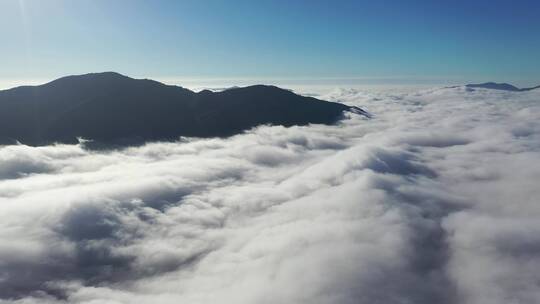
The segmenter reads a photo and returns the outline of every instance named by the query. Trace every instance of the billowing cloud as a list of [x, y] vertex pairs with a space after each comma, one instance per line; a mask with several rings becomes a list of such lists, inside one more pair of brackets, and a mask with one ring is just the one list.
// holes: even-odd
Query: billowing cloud
[[540, 303], [540, 186], [540, 91], [509, 92], [453, 88], [407, 93], [367, 93], [354, 90], [336, 90], [320, 97], [359, 106], [373, 114], [371, 119], [352, 114], [339, 125], [294, 127], [264, 126], [227, 139], [183, 139], [174, 143], [151, 143], [144, 146], [112, 151], [89, 151], [78, 145], [59, 145], [43, 147], [11, 146], [0, 147], [0, 297], [2, 303], [418, 303]]

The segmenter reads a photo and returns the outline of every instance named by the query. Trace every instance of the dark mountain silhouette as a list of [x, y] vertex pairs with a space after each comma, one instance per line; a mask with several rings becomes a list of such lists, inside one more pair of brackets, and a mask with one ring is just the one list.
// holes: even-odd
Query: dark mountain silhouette
[[537, 86], [529, 88], [521, 89], [523, 91], [528, 91], [533, 90], [540, 89], [540, 85]]
[[176, 140], [181, 136], [204, 137], [221, 137], [233, 135], [258, 125], [267, 124], [288, 126], [314, 123], [331, 124], [340, 119], [344, 111], [367, 115], [364, 111], [358, 108], [297, 95], [289, 91], [272, 86], [257, 85], [243, 88], [233, 88], [220, 92], [214, 92], [206, 90], [197, 93], [181, 87], [167, 85], [151, 80], [130, 78], [117, 73], [107, 72], [65, 77], [40, 86], [26, 86], [0, 91], [0, 144], [10, 144], [18, 142], [30, 145], [43, 145], [56, 142], [63, 143], [76, 143], [80, 137], [109, 145], [121, 145], [142, 143], [147, 141], [166, 140]]
[[488, 83], [474, 84], [467, 84], [466, 87], [469, 88], [481, 88], [498, 90], [511, 91], [517, 92], [534, 90], [535, 89], [540, 88], [540, 86], [538, 86], [530, 88], [518, 88], [512, 85], [506, 83], [502, 83], [486, 82]]

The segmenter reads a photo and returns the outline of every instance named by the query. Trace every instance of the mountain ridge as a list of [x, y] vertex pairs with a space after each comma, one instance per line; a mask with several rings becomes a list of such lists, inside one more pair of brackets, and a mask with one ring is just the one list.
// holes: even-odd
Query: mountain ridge
[[134, 79], [115, 72], [104, 72], [62, 77], [39, 86], [23, 86], [0, 91], [0, 144], [20, 143], [37, 146], [55, 143], [76, 143], [80, 137], [109, 145], [128, 145], [154, 141], [172, 141], [182, 136], [195, 137], [224, 137], [234, 135], [262, 124], [290, 126], [314, 123], [333, 124], [343, 117], [343, 112], [348, 111], [363, 115], [368, 114], [359, 108], [298, 95], [290, 91], [273, 86], [257, 85], [240, 88], [233, 88], [219, 92], [205, 90], [197, 93], [179, 86], [169, 85], [148, 79]]

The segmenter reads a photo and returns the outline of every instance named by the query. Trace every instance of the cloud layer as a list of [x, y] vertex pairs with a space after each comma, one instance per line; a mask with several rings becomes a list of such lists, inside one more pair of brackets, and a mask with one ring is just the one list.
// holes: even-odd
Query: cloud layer
[[363, 107], [374, 115], [371, 119], [353, 114], [337, 126], [278, 127], [264, 126], [228, 139], [187, 139], [174, 143], [154, 143], [118, 151], [89, 151], [78, 145], [60, 145], [43, 147], [7, 146], [0, 149], [0, 303], [427, 303], [540, 303], [540, 186], [540, 91], [517, 93], [457, 88], [406, 93], [366, 93], [353, 90], [335, 90], [320, 97]]

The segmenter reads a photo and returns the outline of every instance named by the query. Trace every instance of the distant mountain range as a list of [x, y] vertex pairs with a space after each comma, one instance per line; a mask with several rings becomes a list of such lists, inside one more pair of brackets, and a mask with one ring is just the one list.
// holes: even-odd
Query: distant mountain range
[[540, 85], [535, 87], [527, 88], [518, 88], [512, 85], [505, 83], [485, 82], [487, 83], [475, 84], [467, 84], [466, 87], [469, 88], [477, 88], [492, 89], [496, 90], [513, 91], [517, 92], [528, 91], [540, 88]]
[[233, 135], [262, 124], [283, 125], [332, 124], [338, 121], [346, 111], [367, 115], [362, 109], [341, 104], [298, 95], [288, 90], [272, 86], [258, 85], [241, 88], [233, 88], [219, 92], [204, 90], [197, 93], [178, 86], [167, 85], [151, 80], [130, 78], [114, 72], [105, 72], [61, 78], [40, 86], [26, 86], [0, 91], [0, 144], [12, 144], [18, 142], [34, 146], [55, 143], [76, 143], [80, 137], [108, 145], [127, 145], [160, 140], [177, 140], [180, 136], [199, 137], [223, 137]]

